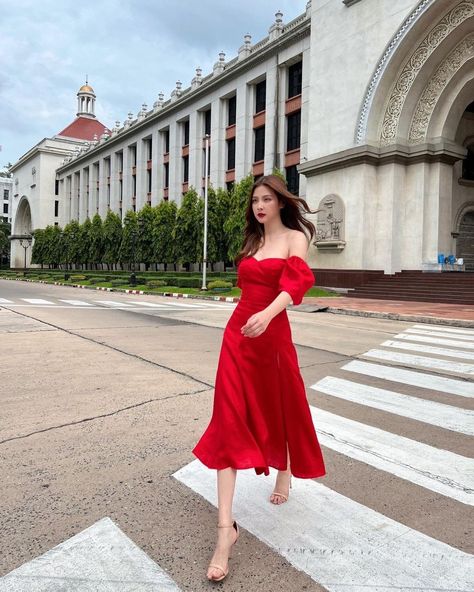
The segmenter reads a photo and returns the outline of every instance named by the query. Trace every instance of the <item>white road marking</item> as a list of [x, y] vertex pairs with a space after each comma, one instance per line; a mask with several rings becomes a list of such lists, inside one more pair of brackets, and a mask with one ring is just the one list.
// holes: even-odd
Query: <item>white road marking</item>
[[62, 302], [76, 306], [93, 306], [92, 304], [84, 301], [76, 300], [69, 300], [59, 299], [60, 302]]
[[46, 304], [53, 305], [54, 303], [50, 301], [42, 299], [26, 298], [22, 298], [20, 299], [24, 301], [33, 304]]
[[365, 463], [448, 497], [469, 505], [474, 505], [474, 460], [469, 458], [398, 435], [311, 406], [311, 412], [320, 443], [340, 453]]
[[470, 382], [432, 375], [420, 372], [356, 360], [354, 360], [343, 366], [342, 369], [347, 371], [365, 375], [390, 381], [447, 393], [470, 398], [474, 397], [474, 385]]
[[0, 298], [0, 304], [14, 303], [13, 302], [13, 301], [3, 298]]
[[412, 328], [408, 329], [409, 331], [417, 329], [428, 331], [440, 332], [444, 332], [458, 334], [465, 336], [471, 336], [474, 340], [474, 329], [462, 328], [457, 328], [449, 326], [428, 325], [414, 325]]
[[[238, 471], [234, 503], [234, 516], [240, 525], [284, 557], [297, 569], [304, 571], [314, 580], [331, 592], [426, 592], [430, 591], [473, 592], [474, 557], [396, 521], [345, 496], [312, 479], [296, 479], [288, 503], [277, 507], [267, 501], [274, 483], [276, 471], [272, 468], [268, 478], [256, 475], [253, 469]], [[197, 459], [176, 472], [173, 476], [217, 507], [216, 471], [207, 468]]]
[[426, 343], [431, 344], [444, 345], [468, 349], [474, 349], [474, 342], [458, 339], [448, 339], [436, 336], [437, 337], [421, 335], [410, 333], [403, 333], [394, 336], [394, 339], [398, 339], [407, 340], [414, 342]]
[[428, 336], [436, 338], [443, 338], [455, 340], [472, 341], [474, 340], [474, 336], [471, 334], [460, 334], [456, 333], [426, 330], [409, 328], [404, 331], [405, 334], [414, 335], [424, 336]]
[[128, 307], [132, 306], [131, 304], [123, 303], [118, 301], [102, 300], [96, 300], [93, 302], [97, 303], [104, 304], [108, 306], [119, 307]]
[[404, 341], [397, 341], [387, 340], [381, 344], [381, 346], [418, 352], [457, 358], [464, 359], [474, 360], [474, 352], [465, 351], [435, 347], [428, 345], [417, 344]]
[[135, 305], [136, 305], [148, 307], [154, 307], [152, 308], [159, 307], [166, 307], [169, 305], [166, 303], [156, 303], [137, 301], [132, 301], [134, 306]]
[[474, 375], [474, 365], [458, 362], [453, 362], [439, 359], [396, 352], [373, 349], [362, 355], [365, 357], [369, 357], [393, 362], [434, 369], [438, 371], [445, 371], [465, 374], [470, 375]]
[[61, 543], [45, 553], [15, 569], [0, 579], [0, 592], [21, 592], [26, 591], [37, 592], [41, 591], [56, 592], [67, 590], [93, 590], [97, 592], [111, 592], [112, 590], [176, 592], [181, 591], [174, 581], [166, 574], [162, 568], [120, 530], [110, 518], [106, 517], [69, 539]]
[[334, 377], [328, 376], [310, 386], [311, 389], [350, 401], [413, 419], [450, 430], [474, 436], [474, 410], [468, 410], [391, 391]]

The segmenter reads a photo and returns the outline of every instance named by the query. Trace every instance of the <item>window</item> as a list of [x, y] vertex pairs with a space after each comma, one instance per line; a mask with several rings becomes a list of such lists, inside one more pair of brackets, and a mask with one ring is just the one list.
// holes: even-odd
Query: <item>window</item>
[[234, 96], [228, 99], [228, 126], [233, 125], [236, 123], [236, 96]]
[[59, 195], [59, 181], [57, 178], [55, 181], [55, 195]]
[[132, 197], [136, 197], [136, 190], [137, 186], [136, 175], [132, 175]]
[[302, 86], [302, 61], [294, 64], [288, 68], [288, 98], [290, 98], [301, 94]]
[[3, 212], [4, 214], [8, 214], [8, 203], [4, 203], [3, 206]]
[[[210, 175], [211, 155], [211, 149], [209, 146], [208, 155], [208, 168], [207, 173], [208, 177]], [[203, 153], [203, 158], [202, 165], [203, 177], [205, 177], [205, 165], [206, 155], [206, 151], [204, 148]]]
[[188, 120], [183, 123], [183, 144], [184, 146], [189, 145], [189, 120]]
[[9, 191], [8, 189], [4, 189], [4, 200], [8, 200], [9, 198]]
[[266, 79], [255, 85], [255, 113], [258, 113], [266, 109]]
[[297, 166], [295, 165], [286, 168], [286, 178], [288, 190], [295, 195], [299, 195], [299, 174], [297, 170]]
[[186, 183], [189, 181], [189, 156], [185, 156], [187, 157], [183, 157], [183, 182]]
[[169, 153], [169, 142], [170, 144], [169, 130], [165, 130], [163, 133], [163, 138], [164, 154]]
[[152, 171], [149, 169], [147, 169], [147, 193], [151, 193], [152, 189]]
[[211, 133], [211, 111], [210, 109], [204, 112], [204, 135], [210, 135]]
[[467, 147], [467, 157], [463, 160], [462, 167], [462, 178], [468, 180], [474, 180], [474, 145]]
[[147, 160], [151, 160], [152, 158], [152, 140], [151, 138], [146, 141], [147, 146]]
[[137, 162], [137, 154], [136, 145], [134, 145], [129, 147], [130, 151], [130, 157], [131, 165], [132, 167], [136, 166]]
[[255, 138], [254, 161], [255, 162], [259, 161], [264, 160], [265, 144], [265, 126], [254, 130]]
[[226, 183], [226, 188], [228, 192], [232, 192], [234, 187], [234, 181], [231, 181]]
[[288, 115], [287, 120], [287, 151], [294, 150], [300, 148], [301, 122], [301, 111], [299, 111]]
[[227, 170], [235, 169], [235, 155], [236, 149], [235, 138], [234, 138], [227, 141]]
[[169, 163], [165, 163], [164, 166], [164, 188], [168, 188], [169, 184]]
[[117, 155], [117, 164], [118, 170], [119, 172], [123, 172], [123, 152], [118, 152]]
[[54, 216], [57, 217], [58, 217], [59, 213], [59, 201], [57, 200], [55, 200], [54, 212]]

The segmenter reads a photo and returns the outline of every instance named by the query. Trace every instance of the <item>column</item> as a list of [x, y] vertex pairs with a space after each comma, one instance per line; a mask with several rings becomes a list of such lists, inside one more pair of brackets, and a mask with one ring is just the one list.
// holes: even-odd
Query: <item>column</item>
[[124, 219], [126, 212], [131, 209], [132, 205], [131, 196], [131, 188], [132, 184], [131, 173], [130, 148], [126, 145], [123, 149], [123, 162], [122, 185], [123, 189], [122, 204], [122, 215]]
[[215, 189], [225, 186], [226, 154], [225, 129], [225, 102], [219, 98], [212, 101], [211, 110], [211, 140], [210, 144], [211, 148], [210, 177], [210, 181]]
[[146, 204], [146, 171], [147, 159], [145, 143], [143, 139], [137, 139], [137, 153], [136, 176], [136, 210], [137, 212]]
[[202, 157], [203, 151], [202, 128], [199, 117], [201, 114], [195, 110], [190, 113], [189, 124], [189, 187], [194, 187], [199, 195], [202, 183]]
[[[276, 132], [276, 127], [278, 123], [279, 98], [278, 93], [278, 58], [276, 55], [269, 63], [266, 75], [266, 105], [265, 128], [265, 143], [264, 174], [266, 175], [271, 174], [275, 166], [276, 152], [276, 141], [277, 137]], [[279, 163], [280, 168], [283, 165]]]
[[248, 175], [251, 171], [253, 159], [253, 139], [252, 135], [253, 131], [253, 113], [251, 97], [251, 89], [245, 82], [237, 88], [236, 111], [236, 160], [235, 164], [236, 174], [236, 183], [244, 177]]
[[169, 201], [175, 201], [179, 204], [180, 203], [181, 189], [182, 188], [180, 170], [181, 172], [181, 144], [179, 136], [179, 127], [175, 121], [170, 123], [169, 131], [170, 135], [169, 158]]
[[162, 143], [159, 130], [155, 129], [152, 133], [152, 206], [158, 205], [162, 201], [163, 195], [162, 189], [163, 185], [163, 143]]

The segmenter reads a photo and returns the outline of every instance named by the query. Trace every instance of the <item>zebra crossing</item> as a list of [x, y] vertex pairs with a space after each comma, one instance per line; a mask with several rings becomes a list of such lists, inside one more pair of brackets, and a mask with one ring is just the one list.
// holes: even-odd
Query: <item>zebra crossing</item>
[[[474, 330], [426, 325], [415, 325], [342, 366], [335, 376], [326, 376], [309, 387], [311, 391], [388, 413], [384, 429], [309, 405], [320, 444], [340, 455], [344, 463], [354, 459], [392, 476], [466, 506], [474, 506], [474, 459], [390, 431], [390, 417], [401, 417], [466, 436], [474, 436], [474, 411], [465, 408], [474, 394], [474, 365], [468, 362], [474, 341]], [[278, 507], [278, 521], [274, 509], [262, 492], [262, 478], [251, 469], [239, 472], [234, 511], [240, 525], [284, 557], [296, 568], [305, 571], [312, 579], [330, 592], [441, 591], [472, 592], [474, 588], [474, 556], [406, 525], [390, 516], [390, 498], [386, 502], [387, 515], [377, 512], [315, 480], [297, 480], [290, 494], [291, 502]], [[215, 473], [195, 459], [172, 475], [217, 507]], [[267, 493], [273, 485], [276, 471], [271, 468]], [[439, 396], [449, 397], [449, 404], [437, 402]]]
[[65, 299], [19, 298], [15, 300], [0, 298], [0, 307], [17, 308], [51, 308], [93, 310], [129, 310], [133, 311], [148, 310], [173, 311], [180, 310], [212, 310], [233, 309], [236, 304], [228, 302], [196, 300], [191, 302], [183, 302], [179, 299], [168, 302], [153, 302], [138, 300], [126, 300], [128, 301], [93, 299], [87, 300]]

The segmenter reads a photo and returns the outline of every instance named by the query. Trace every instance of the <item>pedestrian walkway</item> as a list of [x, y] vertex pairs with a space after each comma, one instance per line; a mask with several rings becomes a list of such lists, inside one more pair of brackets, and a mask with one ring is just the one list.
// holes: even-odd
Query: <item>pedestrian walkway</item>
[[342, 314], [351, 314], [361, 316], [375, 316], [401, 320], [420, 322], [435, 322], [470, 327], [474, 327], [474, 307], [470, 305], [465, 305], [438, 303], [424, 302], [370, 299], [342, 297], [323, 297], [319, 298], [305, 297], [304, 304], [308, 306], [328, 307], [327, 311]]

